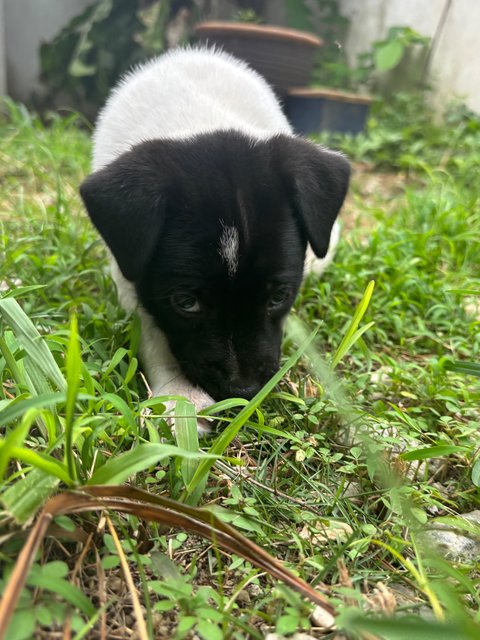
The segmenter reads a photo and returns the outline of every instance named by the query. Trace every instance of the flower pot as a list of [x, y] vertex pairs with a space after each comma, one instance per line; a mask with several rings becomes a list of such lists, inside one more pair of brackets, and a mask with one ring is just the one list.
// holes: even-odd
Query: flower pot
[[369, 96], [328, 89], [299, 88], [290, 89], [286, 98], [285, 111], [292, 125], [297, 132], [305, 135], [325, 131], [358, 134], [364, 128], [372, 98]]
[[212, 21], [199, 23], [195, 28], [197, 39], [201, 42], [217, 46], [239, 58], [244, 60], [267, 80], [280, 95], [285, 94], [290, 87], [302, 85], [309, 82], [315, 59], [315, 54], [318, 48], [323, 44], [322, 40], [312, 34], [301, 31], [279, 27], [244, 23]]

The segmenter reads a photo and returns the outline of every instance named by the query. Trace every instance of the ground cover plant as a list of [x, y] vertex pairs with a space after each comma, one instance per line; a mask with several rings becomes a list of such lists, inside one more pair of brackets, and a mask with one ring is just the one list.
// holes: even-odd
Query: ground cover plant
[[[37, 118], [21, 106], [5, 102], [0, 121], [0, 496], [0, 588], [5, 597], [19, 555], [44, 503], [52, 498], [59, 509], [31, 554], [32, 563], [6, 635], [10, 639], [53, 637], [154, 638], [264, 638], [269, 632], [287, 636], [301, 632], [320, 638], [477, 638], [479, 634], [480, 468], [479, 456], [480, 186], [480, 123], [461, 107], [448, 112], [446, 127], [437, 126], [421, 101], [400, 95], [395, 105], [377, 107], [363, 136], [332, 140], [353, 158], [355, 170], [351, 195], [345, 209], [343, 238], [334, 264], [322, 278], [308, 278], [286, 331], [283, 379], [251, 403], [225, 402], [219, 406], [219, 427], [198, 443], [192, 407], [181, 401], [176, 408], [183, 427], [173, 437], [164, 419], [161, 399], [151, 399], [137, 361], [138, 323], [119, 310], [105, 266], [105, 252], [82, 210], [76, 189], [89, 167], [89, 125], [77, 116]], [[261, 552], [268, 553], [318, 592], [339, 615], [333, 630], [298, 592]], [[439, 554], [432, 543], [443, 526], [451, 537]], [[163, 496], [180, 502], [183, 512], [158, 503]], [[245, 551], [247, 543], [226, 528], [228, 524], [257, 546]], [[122, 496], [108, 495], [122, 482], [130, 483]]]

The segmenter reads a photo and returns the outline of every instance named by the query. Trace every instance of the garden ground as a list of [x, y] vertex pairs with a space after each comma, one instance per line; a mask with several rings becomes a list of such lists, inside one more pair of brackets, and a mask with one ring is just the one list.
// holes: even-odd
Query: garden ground
[[[119, 311], [111, 282], [104, 271], [105, 252], [83, 212], [76, 190], [89, 169], [89, 130], [78, 116], [50, 117], [46, 124], [20, 106], [7, 103], [0, 121], [0, 319], [1, 539], [2, 592], [36, 514], [48, 497], [61, 490], [126, 481], [155, 495], [165, 494], [184, 503], [205, 505], [316, 588], [321, 586], [340, 615], [337, 631], [319, 628], [310, 605], [255, 564], [185, 531], [110, 512], [57, 517], [38, 553], [19, 599], [8, 638], [100, 637], [259, 638], [273, 632], [287, 636], [302, 631], [313, 637], [427, 638], [477, 638], [478, 634], [480, 527], [479, 399], [480, 185], [480, 121], [458, 107], [447, 114], [447, 127], [436, 127], [421, 100], [399, 97], [394, 107], [378, 107], [364, 136], [330, 139], [352, 158], [356, 171], [344, 214], [344, 233], [335, 262], [321, 279], [307, 278], [286, 331], [284, 362], [294, 363], [281, 383], [245, 414], [244, 403], [221, 403], [219, 427], [198, 445], [194, 419], [183, 402], [185, 433], [174, 439], [165, 425], [162, 402], [150, 398], [136, 359], [139, 324]], [[201, 451], [224, 455], [212, 467]], [[313, 329], [317, 331], [309, 348], [304, 344]], [[451, 537], [437, 538], [443, 526]]]

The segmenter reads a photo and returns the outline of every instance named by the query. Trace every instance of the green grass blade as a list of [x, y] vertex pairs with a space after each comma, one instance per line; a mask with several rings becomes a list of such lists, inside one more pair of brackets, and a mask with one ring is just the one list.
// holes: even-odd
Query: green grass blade
[[383, 640], [407, 640], [411, 639], [432, 640], [477, 640], [480, 636], [480, 626], [467, 619], [441, 623], [431, 620], [394, 618], [369, 618], [351, 610], [347, 610], [340, 617], [338, 621], [339, 628], [352, 633], [356, 636], [361, 632], [369, 633]]
[[422, 448], [402, 453], [399, 455], [402, 459], [407, 461], [422, 460], [447, 456], [456, 453], [461, 453], [468, 454], [469, 448], [467, 447], [456, 445], [437, 445], [429, 447]]
[[65, 422], [65, 462], [68, 468], [69, 475], [72, 480], [76, 480], [76, 470], [73, 449], [73, 432], [75, 408], [80, 379], [82, 363], [80, 355], [80, 351], [77, 319], [75, 315], [71, 315], [70, 332], [66, 361], [67, 387], [66, 409]]
[[133, 449], [113, 458], [109, 460], [93, 474], [87, 484], [117, 484], [123, 482], [129, 477], [139, 472], [149, 468], [170, 457], [177, 457], [185, 459], [197, 460], [208, 457], [212, 462], [220, 456], [208, 455], [201, 452], [196, 453], [183, 450], [173, 445], [149, 443], [139, 445]]
[[[357, 333], [358, 326], [366, 312], [373, 294], [375, 283], [372, 279], [369, 283], [349, 325], [345, 334], [332, 359], [331, 368], [334, 369], [362, 334], [364, 331]], [[368, 327], [373, 326], [371, 322]]]
[[4, 298], [0, 300], [0, 313], [4, 318], [7, 323], [13, 330], [17, 338], [24, 348], [28, 356], [52, 385], [59, 390], [65, 390], [66, 386], [66, 381], [46, 343], [36, 328], [17, 302], [12, 298]]
[[48, 285], [42, 284], [36, 285], [18, 286], [14, 288], [8, 290], [2, 294], [2, 298], [6, 298], [11, 297], [17, 299], [22, 297], [26, 297], [30, 293], [41, 289], [45, 289]]
[[452, 293], [462, 295], [467, 295], [480, 296], [480, 289], [471, 289], [466, 288], [462, 289], [447, 289], [446, 292], [448, 293]]
[[126, 355], [129, 353], [127, 349], [122, 347], [117, 349], [109, 363], [105, 371], [105, 375], [111, 374], [112, 372]]
[[66, 398], [66, 393], [51, 392], [42, 395], [26, 398], [18, 398], [11, 401], [4, 409], [0, 411], [0, 424], [6, 425], [25, 414], [29, 409], [36, 408], [48, 408], [65, 402]]
[[[43, 452], [36, 452], [25, 447], [13, 446], [9, 449], [10, 456], [26, 463], [41, 470], [48, 475], [54, 476], [69, 486], [73, 484], [72, 480], [69, 474], [67, 466], [62, 463], [55, 458]], [[0, 442], [0, 452], [5, 446], [5, 442]]]
[[10, 349], [4, 336], [0, 336], [0, 352], [3, 356], [5, 358], [6, 364], [13, 378], [18, 386], [24, 389], [27, 388], [27, 383], [26, 378], [24, 372], [18, 365], [13, 354]]
[[1, 497], [1, 501], [6, 510], [18, 523], [22, 524], [31, 518], [39, 509], [47, 498], [53, 494], [56, 490], [60, 481], [58, 477], [45, 472], [41, 469], [35, 468], [23, 478], [8, 488]]
[[472, 482], [476, 487], [480, 487], [480, 459], [478, 459], [473, 466], [472, 471]]
[[470, 375], [478, 377], [480, 376], [480, 364], [471, 362], [456, 362], [451, 364], [448, 368], [453, 371], [467, 375]]
[[14, 456], [13, 451], [14, 449], [23, 445], [24, 441], [28, 434], [33, 423], [37, 418], [40, 412], [38, 409], [30, 409], [25, 414], [21, 422], [18, 426], [12, 428], [2, 442], [0, 439], [0, 479], [3, 479], [7, 469], [9, 461]]
[[[175, 413], [175, 437], [178, 447], [186, 451], [197, 453], [199, 450], [199, 444], [195, 406], [191, 402], [184, 400], [178, 400], [176, 404]], [[182, 476], [185, 486], [191, 481], [199, 464], [198, 460], [190, 459], [183, 459], [181, 466]]]
[[121, 397], [116, 395], [112, 393], [106, 393], [101, 396], [100, 401], [103, 403], [111, 404], [125, 419], [128, 425], [129, 429], [132, 434], [137, 434], [138, 430], [138, 425], [134, 413], [125, 401]]

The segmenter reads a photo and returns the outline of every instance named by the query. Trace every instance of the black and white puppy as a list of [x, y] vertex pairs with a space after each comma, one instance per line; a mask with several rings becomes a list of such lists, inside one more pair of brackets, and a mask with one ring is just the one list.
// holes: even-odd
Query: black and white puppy
[[91, 219], [112, 253], [112, 271], [122, 305], [127, 309], [138, 308], [142, 325], [141, 358], [150, 385], [155, 395], [178, 394], [192, 399], [198, 410], [226, 397], [251, 398], [278, 369], [283, 322], [295, 299], [305, 270], [322, 271], [337, 237], [336, 219], [348, 188], [349, 165], [342, 156], [295, 136], [272, 90], [262, 78], [242, 62], [222, 52], [205, 49], [176, 50], [132, 71], [116, 87], [99, 117], [94, 136], [93, 173], [81, 185], [81, 194]]

